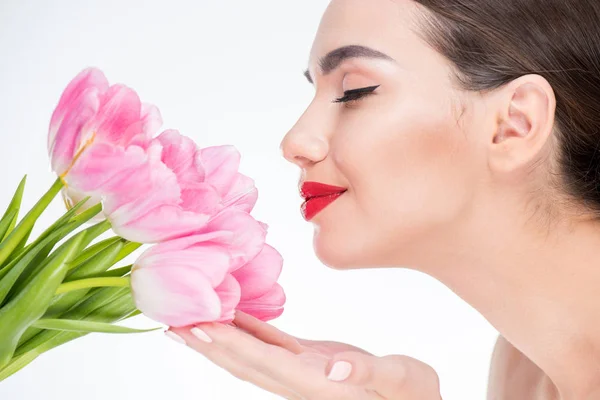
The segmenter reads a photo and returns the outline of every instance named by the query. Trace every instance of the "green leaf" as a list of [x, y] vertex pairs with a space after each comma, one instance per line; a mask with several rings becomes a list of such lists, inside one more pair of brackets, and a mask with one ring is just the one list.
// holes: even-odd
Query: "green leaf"
[[37, 240], [29, 246], [26, 252], [22, 253], [9, 264], [4, 267], [0, 272], [0, 307], [12, 289], [13, 293], [19, 291], [11, 288], [16, 285], [22, 287], [29, 281], [28, 277], [33, 277], [48, 262], [48, 255], [56, 243], [71, 231], [71, 227], [67, 225], [53, 232], [44, 239], [40, 241]]
[[58, 219], [39, 236], [37, 240], [42, 240], [56, 230], [64, 226], [69, 223], [76, 213], [85, 203], [90, 197], [86, 197], [69, 210], [68, 210]]
[[[13, 292], [21, 290], [40, 270], [44, 266], [48, 259], [48, 255], [54, 246], [67, 235], [91, 218], [93, 218], [93, 214], [89, 214], [83, 219], [75, 219], [71, 222], [61, 227], [46, 237], [52, 237], [54, 240], [43, 243], [48, 243], [42, 252], [31, 262], [27, 268], [21, 275], [15, 285]], [[78, 235], [82, 235], [81, 243], [75, 254], [79, 254], [84, 247], [92, 240], [94, 235], [98, 234], [99, 230], [98, 225], [105, 223], [104, 222], [91, 227], [78, 233]], [[32, 247], [28, 246], [25, 251], [25, 255]], [[4, 270], [0, 270], [0, 280], [4, 272]], [[70, 269], [73, 261], [69, 261], [69, 267]], [[39, 239], [31, 244], [35, 246]], [[11, 266], [12, 262], [5, 268], [7, 269]]]
[[[84, 332], [51, 331], [47, 330], [17, 349], [16, 356], [6, 368], [0, 371], [0, 382], [27, 365], [41, 354], [68, 342], [89, 334]], [[109, 318], [102, 314], [102, 309], [87, 316], [86, 320], [98, 322], [113, 323], [127, 319], [134, 315], [137, 311], [125, 302], [121, 302], [121, 304], [111, 303], [113, 314]], [[102, 289], [107, 291], [113, 289]]]
[[97, 243], [89, 247], [82, 251], [78, 257], [73, 261], [73, 269], [79, 268], [77, 267], [103, 250], [115, 243], [124, 240], [117, 236], [116, 236], [104, 240]]
[[[25, 247], [26, 242], [32, 230], [27, 233], [26, 237], [22, 240], [12, 253], [7, 262], [8, 262], [25, 252], [34, 244], [44, 239], [60, 228], [64, 235], [57, 239], [55, 243], [51, 245], [46, 254], [50, 252], [56, 243], [61, 240], [69, 234], [94, 217], [101, 211], [101, 205], [99, 204], [85, 211], [79, 215], [75, 215], [79, 208], [83, 206], [89, 197], [87, 197], [78, 203], [64, 214], [47, 229], [31, 244]], [[109, 229], [110, 225], [106, 220], [86, 230], [89, 232], [82, 243], [82, 248], [84, 248], [99, 235]], [[62, 229], [69, 226], [69, 230]]]
[[83, 235], [79, 233], [67, 241], [54, 253], [45, 267], [0, 310], [0, 325], [3, 329], [0, 333], [0, 368], [6, 366], [11, 360], [22, 335], [32, 324], [43, 316], [50, 304], [54, 294], [66, 275], [69, 262], [79, 250]]
[[115, 264], [117, 256], [118, 256], [124, 246], [124, 241], [120, 240], [105, 248], [86, 261], [75, 268], [67, 275], [66, 282], [72, 281], [95, 276], [106, 271]]
[[[15, 283], [22, 273], [45, 247], [54, 240], [54, 236], [50, 236], [45, 240], [39, 243], [29, 251], [23, 254], [6, 267], [7, 273], [2, 275], [0, 279], [0, 306], [1, 306]], [[59, 232], [55, 232], [55, 236], [61, 233]]]
[[41, 256], [42, 259], [46, 257], [50, 252], [56, 243], [66, 236], [72, 231], [81, 225], [74, 222], [68, 225], [72, 228], [69, 230], [62, 230], [70, 220], [78, 209], [82, 206], [86, 199], [77, 204], [70, 210], [64, 214], [47, 229], [32, 243], [26, 246], [21, 250], [19, 250], [26, 241], [32, 231], [28, 232], [26, 236], [15, 249], [7, 261], [9, 263], [25, 253], [38, 243], [42, 241], [55, 232], [60, 229], [63, 234], [61, 237], [57, 237], [56, 241], [48, 246], [50, 247], [45, 252], [46, 256]]
[[71, 310], [64, 314], [62, 318], [71, 319], [84, 319], [89, 315], [101, 309], [104, 309], [111, 304], [121, 301], [131, 296], [131, 290], [127, 287], [106, 287], [98, 290]]
[[131, 314], [126, 317], [126, 319], [129, 318], [131, 318], [142, 314], [143, 313], [139, 310], [135, 310], [135, 311], [131, 313]]
[[[66, 309], [62, 308], [60, 303], [54, 305], [49, 308], [44, 316], [46, 318], [55, 318], [59, 316], [68, 319], [83, 319], [87, 317], [95, 311], [119, 298], [126, 296], [130, 289], [126, 288], [103, 288], [99, 289], [93, 289], [74, 305]], [[27, 344], [26, 351], [38, 345], [42, 342], [46, 340], [49, 332], [33, 328], [29, 328], [23, 335], [19, 343], [20, 347]]]
[[129, 287], [130, 281], [128, 277], [105, 277], [101, 278], [91, 278], [67, 282], [60, 285], [56, 292], [57, 295], [74, 291], [85, 289], [100, 287]]
[[98, 277], [119, 277], [124, 276], [130, 273], [132, 269], [133, 265], [128, 265], [128, 266], [117, 268], [110, 270], [107, 271], [99, 275]]
[[30, 229], [17, 245], [14, 249], [10, 256], [7, 260], [7, 262], [10, 262], [15, 258], [23, 251], [26, 246], [30, 236], [32, 232]]
[[120, 326], [107, 323], [88, 321], [58, 319], [39, 319], [33, 326], [41, 329], [65, 331], [96, 333], [115, 333], [119, 334], [138, 333], [150, 332], [161, 328], [143, 329], [137, 329]]
[[[86, 248], [92, 241], [105, 232], [111, 228], [111, 224], [108, 220], [104, 220], [86, 229], [86, 235], [83, 242], [82, 249]], [[91, 210], [96, 211], [91, 208], [85, 211], [71, 220], [73, 222], [77, 222], [81, 224], [88, 222], [92, 218], [96, 216], [99, 212], [89, 213], [87, 212]], [[99, 210], [101, 210], [101, 205], [99, 204], [95, 207]]]
[[[84, 262], [70, 272], [64, 280], [65, 283], [88, 278], [103, 278], [116, 277], [115, 275], [109, 276], [105, 276], [102, 274], [113, 265], [116, 257], [123, 247], [124, 240], [119, 239], [111, 245], [105, 247]], [[67, 311], [87, 296], [93, 286], [73, 291], [68, 290], [67, 292], [59, 293], [55, 297], [51, 306], [44, 317], [49, 318], [53, 318]], [[65, 288], [69, 288], [68, 284]]]
[[14, 228], [13, 225], [16, 221], [18, 212], [17, 210], [13, 210], [9, 212], [7, 210], [7, 212], [0, 222], [0, 243], [4, 237], [8, 234], [10, 230]]
[[16, 227], [0, 244], [0, 265], [4, 265], [5, 262], [25, 237], [29, 234], [38, 218], [48, 206], [61, 189], [63, 185], [59, 178], [58, 178], [52, 186], [33, 207], [25, 216]]
[[[18, 218], [18, 214], [21, 206], [27, 175], [25, 175], [20, 182], [6, 211], [1, 220], [3, 223], [6, 219], [11, 221], [3, 232], [0, 228], [0, 241], [4, 240], [10, 233], [14, 228], [16, 224]], [[8, 216], [13, 213], [15, 214], [11, 217]]]
[[131, 254], [136, 250], [142, 246], [142, 244], [141, 243], [131, 242], [127, 241], [127, 242], [120, 253], [116, 256], [115, 263], [116, 263], [120, 261]]
[[[130, 290], [127, 288], [106, 288], [99, 290], [72, 310], [63, 315], [64, 319], [84, 320], [110, 323], [117, 322], [125, 318], [135, 311], [136, 307], [131, 300]], [[84, 334], [78, 334], [62, 332], [45, 330], [41, 331], [37, 329], [30, 328], [23, 336], [15, 353], [15, 357], [39, 347], [48, 348], [45, 346], [52, 346], [52, 342], [61, 344], [79, 337]], [[72, 335], [66, 339], [64, 335]]]
[[11, 361], [4, 369], [0, 370], [0, 382], [6, 379], [17, 372], [22, 369], [37, 358], [40, 354], [38, 349], [35, 349], [18, 357], [12, 359]]

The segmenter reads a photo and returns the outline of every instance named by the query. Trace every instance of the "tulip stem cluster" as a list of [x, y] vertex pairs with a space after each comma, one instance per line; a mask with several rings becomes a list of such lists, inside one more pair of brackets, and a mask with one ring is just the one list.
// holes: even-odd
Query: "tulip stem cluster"
[[62, 179], [57, 179], [51, 187], [29, 211], [19, 221], [19, 213], [25, 186], [25, 177], [19, 185], [10, 203], [0, 221], [0, 382], [12, 375], [49, 350], [92, 332], [115, 333], [145, 332], [113, 324], [139, 314], [132, 298], [129, 275], [133, 266], [112, 268], [119, 262], [141, 246], [117, 236], [94, 242], [112, 227], [107, 220], [91, 224], [84, 229], [79, 229], [103, 211], [99, 204], [82, 211], [86, 198], [75, 205], [33, 240], [29, 240], [36, 222], [63, 187]]

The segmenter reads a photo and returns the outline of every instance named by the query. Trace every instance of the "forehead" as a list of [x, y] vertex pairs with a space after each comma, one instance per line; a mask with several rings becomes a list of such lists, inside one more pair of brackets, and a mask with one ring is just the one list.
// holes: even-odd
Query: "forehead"
[[316, 65], [319, 59], [331, 51], [347, 45], [361, 45], [373, 48], [390, 56], [403, 64], [407, 54], [417, 55], [422, 52], [427, 51], [426, 44], [416, 35], [418, 10], [416, 2], [408, 0], [332, 0], [323, 17], [310, 54], [310, 66]]

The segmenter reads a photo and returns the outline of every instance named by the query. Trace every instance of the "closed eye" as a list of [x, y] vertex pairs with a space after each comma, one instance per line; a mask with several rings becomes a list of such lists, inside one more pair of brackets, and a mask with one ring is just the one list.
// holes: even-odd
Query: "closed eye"
[[361, 88], [345, 91], [343, 97], [338, 98], [333, 102], [338, 103], [345, 103], [353, 101], [359, 100], [369, 95], [374, 94], [374, 91], [381, 85], [375, 85], [377, 86], [372, 86]]

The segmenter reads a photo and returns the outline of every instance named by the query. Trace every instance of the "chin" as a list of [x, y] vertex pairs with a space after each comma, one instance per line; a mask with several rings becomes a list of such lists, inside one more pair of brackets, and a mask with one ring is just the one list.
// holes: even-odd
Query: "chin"
[[339, 270], [350, 270], [355, 269], [368, 268], [372, 264], [368, 262], [363, 246], [356, 246], [348, 245], [353, 242], [338, 237], [334, 237], [316, 229], [313, 241], [313, 245], [316, 256], [323, 264], [332, 269]]

